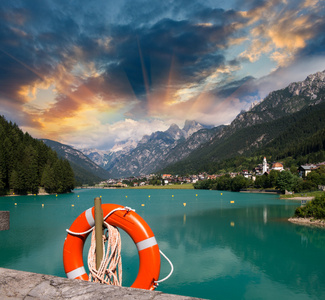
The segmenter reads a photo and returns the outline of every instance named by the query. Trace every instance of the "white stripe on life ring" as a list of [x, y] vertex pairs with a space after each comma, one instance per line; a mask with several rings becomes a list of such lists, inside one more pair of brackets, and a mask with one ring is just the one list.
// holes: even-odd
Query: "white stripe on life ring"
[[90, 208], [86, 210], [85, 213], [86, 218], [88, 223], [91, 228], [94, 226], [95, 226], [95, 222], [94, 218], [92, 214], [92, 208]]
[[78, 277], [84, 275], [82, 274], [86, 274], [86, 272], [84, 266], [80, 267], [74, 270], [67, 273], [66, 272], [67, 278], [72, 279], [74, 279]]
[[157, 244], [157, 242], [155, 238], [156, 237], [152, 237], [150, 238], [149, 238], [139, 242], [136, 244], [138, 251], [140, 251], [153, 246]]

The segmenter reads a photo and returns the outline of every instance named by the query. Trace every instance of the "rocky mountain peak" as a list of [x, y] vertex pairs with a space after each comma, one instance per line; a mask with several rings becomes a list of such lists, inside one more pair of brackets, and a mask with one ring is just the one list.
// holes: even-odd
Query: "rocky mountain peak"
[[129, 152], [135, 148], [136, 148], [137, 144], [137, 142], [136, 141], [132, 139], [127, 139], [129, 140], [119, 142], [114, 145], [111, 149], [110, 152], [120, 152], [124, 153]]
[[185, 134], [186, 139], [187, 138], [193, 134], [193, 133], [198, 131], [199, 130], [204, 128], [204, 126], [193, 120], [186, 120], [184, 125], [183, 130]]
[[305, 81], [319, 81], [324, 82], [325, 78], [325, 69], [324, 71], [315, 73], [316, 74], [312, 74], [308, 76], [307, 77]]
[[320, 89], [324, 89], [325, 87], [325, 71], [321, 72], [318, 72], [314, 74], [309, 75], [304, 81], [291, 83], [288, 87], [289, 92], [294, 96], [305, 96], [309, 97], [313, 100], [316, 99], [315, 96], [319, 91]]
[[175, 140], [179, 140], [179, 139], [184, 137], [184, 132], [181, 130], [177, 124], [173, 123], [166, 132], [167, 133]]

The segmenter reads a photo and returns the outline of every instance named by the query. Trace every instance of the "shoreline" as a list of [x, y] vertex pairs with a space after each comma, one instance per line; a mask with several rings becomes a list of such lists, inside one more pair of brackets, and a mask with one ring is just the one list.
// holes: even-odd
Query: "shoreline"
[[280, 191], [266, 190], [241, 190], [238, 192], [243, 193], [255, 193], [268, 194], [272, 194], [279, 195], [280, 193]]
[[51, 194], [44, 192], [43, 193], [33, 194], [22, 195], [18, 194], [1, 195], [0, 196], [1, 197], [10, 197], [25, 196], [38, 196], [51, 195]]
[[314, 199], [316, 197], [311, 196], [307, 196], [303, 197], [299, 196], [298, 197], [282, 198], [280, 199], [287, 200], [305, 200], [310, 201]]
[[292, 223], [301, 225], [310, 226], [322, 227], [323, 229], [325, 226], [325, 220], [322, 220], [310, 218], [289, 218], [288, 221]]

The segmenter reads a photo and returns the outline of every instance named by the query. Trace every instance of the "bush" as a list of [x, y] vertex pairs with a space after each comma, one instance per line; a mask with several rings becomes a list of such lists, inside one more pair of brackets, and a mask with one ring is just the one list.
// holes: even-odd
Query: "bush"
[[325, 193], [324, 193], [319, 196], [317, 196], [314, 200], [307, 202], [307, 204], [303, 207], [298, 207], [295, 211], [294, 217], [307, 218], [321, 219], [325, 219]]
[[298, 207], [297, 209], [296, 207], [295, 214], [294, 216], [300, 218], [305, 218], [305, 211], [301, 208], [303, 207]]
[[300, 181], [294, 189], [295, 193], [308, 192], [317, 190], [317, 188], [316, 184], [308, 180], [303, 180], [305, 181]]

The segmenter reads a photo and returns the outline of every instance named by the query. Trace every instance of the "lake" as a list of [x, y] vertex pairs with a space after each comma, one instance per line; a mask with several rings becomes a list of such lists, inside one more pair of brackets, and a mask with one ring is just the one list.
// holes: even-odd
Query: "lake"
[[[0, 267], [8, 268], [65, 277], [62, 260], [62, 250], [67, 230], [78, 215], [93, 205], [95, 197], [102, 196], [102, 203], [114, 203], [132, 207], [148, 223], [155, 235], [160, 248], [174, 264], [175, 271], [168, 280], [160, 284], [157, 290], [168, 293], [212, 299], [325, 299], [325, 270], [324, 266], [325, 246], [325, 229], [291, 224], [287, 220], [301, 203], [293, 200], [280, 200], [277, 195], [237, 193], [216, 191], [192, 190], [81, 189], [64, 195], [0, 197], [0, 210], [10, 210], [10, 231], [0, 231]], [[135, 245], [126, 233], [122, 232], [122, 246], [123, 286], [130, 286], [136, 277], [138, 269], [138, 257]], [[163, 257], [162, 262], [160, 280], [169, 273], [170, 267]], [[88, 255], [89, 237], [84, 250], [84, 257]]]

